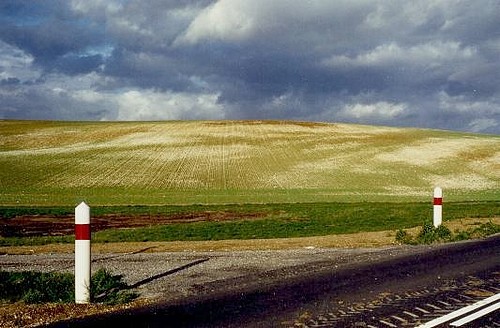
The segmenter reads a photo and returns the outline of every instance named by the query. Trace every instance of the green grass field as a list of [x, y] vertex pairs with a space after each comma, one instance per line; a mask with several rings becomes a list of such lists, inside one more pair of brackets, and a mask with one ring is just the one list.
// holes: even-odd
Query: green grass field
[[300, 122], [254, 121], [111, 122], [74, 122], [0, 121], [0, 206], [74, 206], [84, 200], [91, 206], [116, 205], [218, 204], [337, 202], [419, 202], [431, 199], [434, 186], [442, 186], [446, 201], [490, 201], [500, 199], [500, 136], [469, 134], [445, 131], [338, 124], [327, 124]]
[[[402, 229], [420, 226], [424, 223], [432, 221], [432, 202], [420, 203], [404, 203], [365, 202], [361, 203], [313, 203], [218, 205], [158, 206], [94, 207], [91, 211], [91, 215], [100, 216], [108, 214], [147, 215], [151, 217], [151, 226], [131, 229], [110, 229], [93, 233], [92, 237], [93, 243], [160, 241], [224, 240], [231, 239], [289, 238], [294, 237], [316, 236]], [[500, 202], [454, 202], [445, 205], [444, 222], [465, 218], [492, 218], [500, 216]], [[166, 215], [201, 212], [208, 211], [215, 213], [238, 213], [236, 220], [212, 221], [159, 225], [155, 224], [154, 217], [160, 215]], [[0, 238], [0, 246], [25, 245], [37, 245], [53, 243], [72, 243], [75, 236], [70, 236], [20, 238], [14, 237]], [[8, 219], [16, 215], [37, 214], [63, 215], [72, 213], [73, 209], [68, 207], [58, 208], [16, 208], [0, 207], [0, 218]], [[259, 213], [258, 217], [249, 214], [245, 219], [245, 213], [250, 214]]]

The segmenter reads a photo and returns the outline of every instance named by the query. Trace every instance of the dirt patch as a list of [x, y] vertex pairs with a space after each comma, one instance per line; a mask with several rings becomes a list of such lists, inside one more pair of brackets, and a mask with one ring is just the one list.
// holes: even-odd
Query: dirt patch
[[[198, 212], [168, 215], [130, 215], [112, 214], [92, 217], [92, 231], [95, 232], [108, 229], [131, 228], [160, 225], [182, 223], [207, 222], [213, 222], [237, 220], [249, 220], [262, 218], [267, 215], [264, 213], [241, 213], [210, 211]], [[32, 216], [20, 216], [10, 219], [2, 219], [0, 226], [0, 237], [23, 237], [46, 236], [57, 236], [70, 235], [74, 233], [74, 216], [72, 215], [55, 217], [38, 215]]]

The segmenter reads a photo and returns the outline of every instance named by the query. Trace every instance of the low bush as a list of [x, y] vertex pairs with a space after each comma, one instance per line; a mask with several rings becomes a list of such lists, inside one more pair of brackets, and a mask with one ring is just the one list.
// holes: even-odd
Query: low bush
[[27, 303], [42, 303], [46, 302], [67, 303], [74, 301], [74, 278], [72, 274], [66, 273], [45, 273], [29, 271], [27, 272], [5, 272], [3, 270], [0, 274], [0, 300], [11, 302], [23, 301]]
[[476, 238], [483, 238], [500, 232], [500, 225], [489, 222], [479, 225], [481, 226], [465, 231], [459, 231], [454, 234], [444, 224], [436, 228], [431, 223], [424, 223], [421, 230], [416, 237], [411, 236], [407, 231], [401, 229], [396, 232], [396, 242], [400, 244], [409, 244], [413, 245], [422, 244], [427, 244], [466, 240]]
[[91, 283], [91, 298], [92, 302], [97, 302], [107, 304], [123, 304], [131, 301], [138, 297], [138, 294], [132, 292], [127, 284], [123, 280], [123, 275], [112, 275], [110, 271], [104, 269], [100, 269], [92, 276]]
[[[69, 303], [74, 302], [74, 278], [73, 274], [67, 273], [49, 273], [29, 271], [21, 272], [12, 272], [0, 271], [0, 301], [7, 302], [15, 302], [22, 301], [26, 303]], [[91, 278], [91, 301], [107, 304], [119, 304], [126, 303], [135, 299], [138, 295], [132, 291], [126, 283], [124, 283], [121, 275], [112, 275], [108, 270], [100, 269]]]
[[402, 229], [399, 229], [396, 233], [396, 242], [397, 242], [401, 244], [412, 244], [412, 236], [406, 231]]
[[475, 228], [470, 231], [470, 235], [474, 238], [480, 238], [486, 236], [492, 235], [498, 233], [500, 233], [500, 225], [495, 224], [491, 221], [484, 224], [481, 224], [479, 227]]
[[418, 235], [416, 239], [417, 244], [430, 244], [438, 242], [444, 242], [451, 241], [452, 237], [452, 233], [446, 226], [442, 225], [436, 228], [433, 224], [425, 223], [424, 224], [421, 231]]

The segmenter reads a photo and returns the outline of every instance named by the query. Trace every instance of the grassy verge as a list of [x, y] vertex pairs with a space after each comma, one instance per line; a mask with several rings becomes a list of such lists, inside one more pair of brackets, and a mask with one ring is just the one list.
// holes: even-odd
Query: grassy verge
[[[0, 301], [7, 302], [15, 302], [22, 301], [26, 303], [70, 303], [74, 302], [74, 276], [69, 273], [46, 273], [29, 271], [25, 272], [10, 272], [0, 271]], [[91, 279], [91, 301], [107, 304], [122, 304], [131, 301], [138, 296], [129, 290], [127, 284], [122, 281], [122, 276], [118, 275], [112, 275], [109, 271], [101, 269], [94, 274]]]
[[[93, 233], [92, 240], [96, 243], [122, 242], [165, 241], [194, 241], [240, 239], [284, 238], [317, 236], [363, 232], [404, 229], [421, 225], [432, 219], [432, 205], [425, 203], [298, 203], [294, 204], [271, 204], [196, 206], [160, 206], [156, 207], [138, 206], [114, 207], [93, 207], [91, 215], [119, 214], [136, 215], [168, 215], [206, 211], [233, 213], [259, 213], [259, 219], [253, 218], [233, 220], [160, 225], [130, 229], [112, 229]], [[445, 204], [444, 215], [445, 221], [471, 217], [491, 218], [500, 215], [500, 202], [457, 202]], [[22, 238], [12, 237], [0, 239], [0, 246], [39, 245], [54, 243], [73, 243], [73, 236], [61, 236], [59, 237], [44, 237]], [[0, 208], [0, 213], [13, 213], [13, 208]], [[54, 210], [49, 208], [39, 208], [40, 212]], [[20, 212], [28, 210], [20, 208]]]
[[446, 225], [441, 225], [437, 228], [429, 223], [424, 223], [419, 233], [414, 236], [410, 234], [405, 230], [401, 229], [396, 232], [396, 242], [403, 244], [417, 245], [420, 244], [431, 244], [435, 243], [459, 241], [464, 240], [482, 238], [495, 234], [500, 233], [500, 225], [491, 222], [487, 222], [473, 228], [463, 231], [452, 232]]

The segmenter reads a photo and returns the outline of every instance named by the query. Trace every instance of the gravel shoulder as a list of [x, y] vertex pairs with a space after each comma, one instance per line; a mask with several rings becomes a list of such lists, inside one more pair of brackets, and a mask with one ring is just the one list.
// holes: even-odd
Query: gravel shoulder
[[[393, 246], [371, 248], [318, 248], [311, 246], [299, 248], [279, 250], [200, 251], [121, 253], [97, 253], [92, 256], [92, 271], [105, 268], [116, 274], [120, 274], [128, 284], [137, 286], [136, 291], [141, 295], [136, 302], [124, 306], [84, 305], [43, 304], [39, 305], [7, 304], [0, 307], [0, 327], [34, 327], [65, 319], [129, 309], [155, 303], [174, 304], [188, 301], [193, 298], [206, 298], [221, 292], [242, 291], [265, 285], [270, 285], [280, 280], [291, 279], [322, 270], [336, 270], [362, 263], [381, 260], [400, 255], [425, 251], [428, 247]], [[12, 254], [0, 256], [0, 264], [2, 270], [19, 271], [33, 270], [37, 271], [72, 272], [74, 260], [72, 253], [39, 253], [37, 254]]]
[[[92, 272], [105, 267], [114, 274], [123, 275], [125, 281], [130, 285], [136, 285], [141, 298], [149, 300], [173, 301], [210, 291], [210, 285], [238, 278], [250, 281], [259, 278], [271, 279], [286, 276], [293, 276], [320, 266], [330, 266], [334, 268], [362, 262], [374, 261], [403, 253], [414, 252], [419, 248], [400, 246], [387, 246], [378, 248], [334, 249], [307, 248], [286, 250], [250, 250], [226, 252], [222, 251], [198, 251], [139, 253], [122, 253], [94, 254], [92, 258]], [[74, 258], [73, 254], [60, 253], [58, 254], [9, 255], [0, 256], [0, 264], [3, 270], [14, 271], [73, 272]]]

